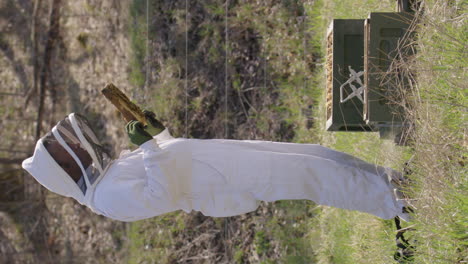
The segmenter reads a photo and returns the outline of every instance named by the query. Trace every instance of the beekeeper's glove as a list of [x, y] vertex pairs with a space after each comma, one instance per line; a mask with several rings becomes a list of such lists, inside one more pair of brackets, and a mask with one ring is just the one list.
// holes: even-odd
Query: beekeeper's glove
[[125, 127], [127, 133], [132, 144], [139, 146], [148, 141], [152, 139], [152, 137], [149, 133], [144, 130], [144, 127], [142, 123], [138, 121], [133, 120], [129, 122], [128, 122]]
[[143, 110], [143, 112], [145, 116], [147, 124], [144, 128], [144, 130], [150, 134], [152, 136], [154, 136], [162, 132], [165, 128], [163, 124], [158, 120], [154, 117], [157, 116], [152, 112], [147, 110]]

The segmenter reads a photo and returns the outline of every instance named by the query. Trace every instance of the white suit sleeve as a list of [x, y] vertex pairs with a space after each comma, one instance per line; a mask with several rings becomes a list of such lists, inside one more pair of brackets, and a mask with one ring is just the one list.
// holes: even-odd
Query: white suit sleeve
[[147, 181], [149, 189], [155, 197], [161, 198], [164, 197], [170, 197], [171, 183], [170, 178], [169, 180], [170, 175], [167, 175], [167, 171], [165, 172], [161, 167], [161, 165], [167, 162], [167, 152], [162, 150], [158, 145], [155, 140], [150, 140], [139, 146], [143, 151], [143, 162], [147, 177]]
[[168, 129], [169, 128], [165, 128], [162, 132], [158, 134], [153, 137], [156, 141], [157, 143], [161, 143], [168, 140], [174, 139], [170, 133]]
[[111, 218], [122, 221], [134, 221], [152, 217], [181, 209], [174, 204], [174, 197], [171, 191], [171, 184], [168, 180], [169, 175], [165, 174], [160, 167], [161, 161], [164, 165], [167, 159], [164, 158], [166, 151], [159, 148], [154, 139], [150, 140], [141, 146], [137, 154], [131, 154], [116, 160], [107, 173], [109, 177], [104, 177], [95, 194], [95, 203], [99, 210], [105, 215]]
[[191, 202], [189, 198], [191, 191], [190, 185], [191, 165], [191, 156], [188, 151], [169, 149], [161, 149], [155, 140], [151, 140], [139, 146], [143, 152], [143, 161], [147, 177], [148, 185], [154, 196], [163, 199], [172, 206], [183, 210], [189, 213], [192, 209]]
[[99, 192], [95, 192], [95, 204], [101, 213], [106, 216], [116, 220], [128, 222], [149, 218], [159, 215], [177, 210], [177, 209], [170, 206], [163, 197], [158, 198], [152, 195], [152, 192], [144, 181], [136, 179], [122, 182], [118, 181], [110, 182], [113, 186], [106, 188]]

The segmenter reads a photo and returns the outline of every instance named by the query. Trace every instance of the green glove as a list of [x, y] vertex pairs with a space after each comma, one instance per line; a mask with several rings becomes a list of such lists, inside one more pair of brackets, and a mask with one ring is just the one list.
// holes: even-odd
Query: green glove
[[147, 110], [143, 110], [143, 112], [145, 116], [147, 124], [148, 125], [144, 127], [144, 130], [150, 134], [152, 136], [154, 136], [162, 132], [165, 128], [163, 124], [155, 118], [155, 114], [152, 112]]
[[139, 146], [148, 141], [152, 139], [152, 137], [149, 133], [144, 130], [143, 125], [142, 123], [138, 121], [133, 120], [129, 122], [128, 122], [125, 127], [127, 133], [132, 144]]

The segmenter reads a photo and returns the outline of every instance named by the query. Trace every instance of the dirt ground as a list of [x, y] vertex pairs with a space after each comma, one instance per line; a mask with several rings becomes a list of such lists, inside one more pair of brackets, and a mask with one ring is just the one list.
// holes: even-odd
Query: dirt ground
[[[109, 148], [116, 153], [127, 146], [127, 141], [121, 140], [124, 135], [123, 122], [109, 103], [99, 93], [106, 83], [113, 82], [125, 91], [130, 88], [127, 63], [130, 50], [127, 34], [128, 1], [109, 0], [105, 1], [84, 0], [80, 1], [1, 1], [0, 6], [0, 52], [0, 77], [2, 110], [3, 120], [1, 124], [2, 136], [8, 140], [9, 149], [16, 149], [29, 154], [35, 142], [35, 129], [39, 104], [41, 80], [46, 62], [44, 53], [49, 39], [51, 9], [60, 9], [59, 32], [54, 36], [46, 86], [41, 135], [69, 112], [80, 112], [89, 116]], [[2, 169], [13, 168], [16, 172], [15, 177], [21, 177], [23, 188], [17, 190], [18, 195], [14, 198], [0, 197], [0, 263], [117, 263], [124, 262], [125, 225], [96, 215], [71, 199], [60, 197], [47, 191], [25, 173], [17, 170], [17, 165], [3, 165]], [[25, 154], [7, 153], [10, 157], [21, 158]], [[20, 143], [14, 140], [19, 133], [22, 139]], [[29, 97], [29, 101], [25, 107], [25, 98]]]

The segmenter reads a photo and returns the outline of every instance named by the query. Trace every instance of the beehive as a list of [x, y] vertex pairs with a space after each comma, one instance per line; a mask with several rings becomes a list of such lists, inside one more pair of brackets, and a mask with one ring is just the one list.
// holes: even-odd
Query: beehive
[[366, 87], [364, 94], [364, 118], [367, 124], [375, 126], [379, 126], [379, 124], [388, 124], [401, 125], [404, 119], [404, 113], [400, 98], [401, 90], [405, 88], [400, 84], [405, 83], [404, 76], [399, 76], [398, 66], [395, 58], [402, 58], [411, 55], [412, 49], [408, 48], [407, 41], [411, 34], [408, 34], [408, 28], [412, 20], [412, 15], [409, 13], [397, 12], [399, 13], [371, 13], [365, 23], [365, 47], [364, 66], [365, 70], [364, 79], [364, 83]]
[[372, 127], [366, 124], [363, 118], [363, 104], [356, 96], [345, 103], [340, 103], [340, 86], [349, 79], [349, 66], [357, 72], [364, 70], [364, 19], [334, 19], [331, 23], [327, 33], [326, 90], [326, 129], [329, 131], [373, 131]]

